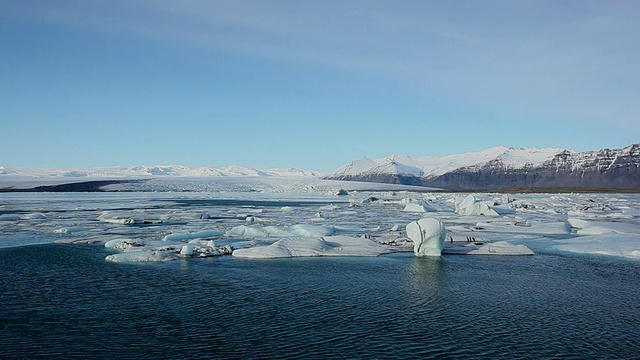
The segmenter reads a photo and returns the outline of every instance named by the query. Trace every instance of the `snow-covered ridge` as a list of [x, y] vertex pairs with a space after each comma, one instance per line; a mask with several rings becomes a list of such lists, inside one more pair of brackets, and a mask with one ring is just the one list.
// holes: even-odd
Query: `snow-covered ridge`
[[352, 162], [327, 175], [327, 177], [334, 178], [348, 176], [354, 176], [382, 174], [421, 177], [427, 177], [438, 176], [460, 168], [485, 164], [491, 161], [499, 161], [505, 166], [516, 169], [528, 166], [536, 166], [552, 159], [566, 150], [558, 148], [537, 148], [533, 147], [519, 148], [499, 146], [480, 151], [444, 156], [427, 156], [415, 158], [405, 155], [390, 155], [386, 157], [374, 159], [364, 158]]
[[319, 172], [305, 169], [285, 168], [256, 169], [233, 165], [222, 167], [189, 167], [181, 165], [140, 165], [138, 166], [112, 166], [77, 168], [6, 168], [0, 165], [0, 176], [14, 177], [19, 176], [39, 178], [48, 177], [81, 178], [85, 177], [96, 178], [117, 178], [166, 176], [175, 177], [236, 177], [257, 176], [294, 177], [315, 177], [323, 175]]
[[578, 152], [555, 148], [518, 148], [499, 146], [476, 152], [437, 157], [429, 156], [414, 158], [404, 155], [391, 155], [383, 158], [373, 159], [364, 158], [352, 162], [325, 176], [324, 179], [394, 183], [460, 190], [466, 189], [543, 188], [571, 187], [599, 189], [640, 189], [640, 144], [633, 144], [621, 149], [604, 149], [596, 151]]

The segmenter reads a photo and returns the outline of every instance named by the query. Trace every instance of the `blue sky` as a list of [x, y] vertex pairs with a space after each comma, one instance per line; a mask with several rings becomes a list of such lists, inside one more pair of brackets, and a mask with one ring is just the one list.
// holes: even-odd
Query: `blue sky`
[[170, 164], [202, 166], [296, 167], [328, 171], [359, 157], [382, 157], [394, 153], [414, 156], [455, 154], [500, 145], [513, 146], [560, 147], [579, 151], [622, 147], [640, 141], [640, 7], [639, 1], [268, 1], [184, 1], [0, 0], [0, 164], [9, 167], [73, 167], [105, 165]]

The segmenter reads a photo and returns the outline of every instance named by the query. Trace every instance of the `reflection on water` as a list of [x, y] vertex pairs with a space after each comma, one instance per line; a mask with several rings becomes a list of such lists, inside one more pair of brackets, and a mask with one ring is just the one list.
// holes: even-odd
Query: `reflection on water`
[[410, 285], [407, 289], [409, 292], [409, 299], [419, 300], [421, 302], [415, 306], [425, 305], [434, 301], [438, 298], [442, 291], [441, 286], [445, 264], [445, 260], [439, 257], [411, 257], [407, 259], [408, 261], [407, 270], [406, 274]]

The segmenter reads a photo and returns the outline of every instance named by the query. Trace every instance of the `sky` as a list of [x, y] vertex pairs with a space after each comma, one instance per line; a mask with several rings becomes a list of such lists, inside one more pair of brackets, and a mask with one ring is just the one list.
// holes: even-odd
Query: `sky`
[[7, 167], [78, 167], [111, 165], [172, 164], [219, 167], [233, 164], [256, 168], [290, 167], [329, 171], [360, 157], [375, 158], [395, 154], [440, 156], [482, 150], [493, 146], [556, 147], [579, 151], [620, 148], [640, 141], [640, 2], [631, 0], [495, 1], [269, 0], [0, 0], [0, 165]]

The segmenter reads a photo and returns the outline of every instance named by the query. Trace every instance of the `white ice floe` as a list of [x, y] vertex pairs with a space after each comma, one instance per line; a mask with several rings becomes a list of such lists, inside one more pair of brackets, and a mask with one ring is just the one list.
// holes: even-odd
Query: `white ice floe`
[[495, 241], [497, 242], [485, 243], [479, 245], [472, 243], [462, 246], [458, 246], [448, 247], [443, 250], [443, 254], [470, 255], [498, 255], [511, 256], [534, 255], [534, 252], [530, 250], [527, 246], [519, 244], [512, 244], [505, 241]]
[[576, 231], [577, 237], [567, 239], [557, 240], [558, 245], [553, 246], [557, 249], [579, 253], [619, 256], [633, 258], [640, 258], [640, 224], [629, 222], [596, 221], [574, 218], [569, 218], [568, 222]]
[[561, 221], [545, 222], [534, 220], [529, 220], [513, 218], [508, 218], [506, 219], [495, 219], [495, 220], [479, 222], [469, 229], [475, 232], [487, 232], [517, 234], [544, 235], [568, 235], [570, 230], [567, 222]]
[[320, 237], [334, 234], [336, 228], [325, 226], [302, 224], [298, 224], [290, 226], [271, 226], [249, 225], [241, 225], [228, 230], [224, 235], [228, 237], [244, 238], [248, 239], [252, 238], [273, 237]]
[[25, 220], [43, 220], [47, 219], [47, 216], [45, 214], [39, 213], [30, 213], [22, 216], [22, 219]]
[[65, 227], [61, 228], [54, 230], [54, 233], [69, 234], [80, 232], [82, 232], [90, 230], [89, 228], [85, 227]]
[[390, 252], [386, 247], [368, 239], [364, 238], [356, 238], [344, 236], [328, 236], [324, 237], [297, 237], [281, 239], [270, 245], [234, 250], [232, 255], [236, 257], [249, 258], [278, 258], [301, 257], [332, 256], [376, 256]]
[[469, 194], [460, 202], [456, 203], [455, 212], [460, 215], [471, 215], [494, 216], [500, 215], [494, 210], [490, 208], [488, 204], [482, 201], [478, 200], [471, 194]]
[[219, 237], [223, 235], [221, 231], [213, 229], [209, 230], [205, 230], [197, 232], [183, 233], [176, 233], [167, 235], [161, 240], [166, 241], [183, 241], [195, 239], [205, 239], [215, 237]]
[[417, 256], [440, 256], [444, 245], [444, 241], [446, 237], [446, 230], [442, 222], [436, 219], [428, 218], [425, 218], [409, 223], [406, 227], [407, 236], [414, 242], [414, 254]]
[[171, 251], [165, 251], [155, 250], [147, 249], [149, 250], [144, 250], [125, 252], [110, 255], [106, 256], [105, 260], [112, 262], [162, 262], [175, 260], [179, 259], [178, 253]]
[[182, 258], [195, 257], [205, 257], [225, 255], [232, 253], [233, 247], [229, 245], [218, 247], [213, 246], [213, 241], [203, 245], [197, 243], [179, 244], [171, 244], [163, 246], [152, 246], [150, 245], [159, 243], [154, 241], [144, 242], [128, 239], [116, 239], [106, 243], [105, 247], [122, 252], [120, 253], [108, 255], [105, 260], [115, 262], [161, 262], [175, 260]]
[[598, 235], [610, 233], [624, 235], [636, 235], [640, 238], [640, 225], [628, 222], [597, 221], [593, 221], [575, 218], [569, 218], [568, 221], [572, 228], [577, 229], [576, 234], [579, 235]]
[[615, 256], [640, 259], [640, 235], [626, 235], [610, 232], [605, 234], [585, 236], [581, 236], [569, 239], [557, 240], [554, 248], [561, 250], [578, 253]]
[[143, 211], [132, 211], [128, 212], [124, 211], [104, 211], [98, 218], [99, 221], [122, 225], [160, 225], [158, 224], [169, 225], [185, 224], [189, 221], [205, 219], [209, 219], [209, 214], [203, 213], [158, 214], [154, 214]]
[[403, 210], [403, 211], [408, 212], [413, 212], [424, 213], [429, 211], [423, 204], [416, 202], [412, 202], [407, 204], [406, 204], [404, 209]]
[[108, 241], [103, 245], [107, 248], [122, 251], [134, 247], [141, 247], [145, 244], [140, 240], [124, 238], [114, 239]]

